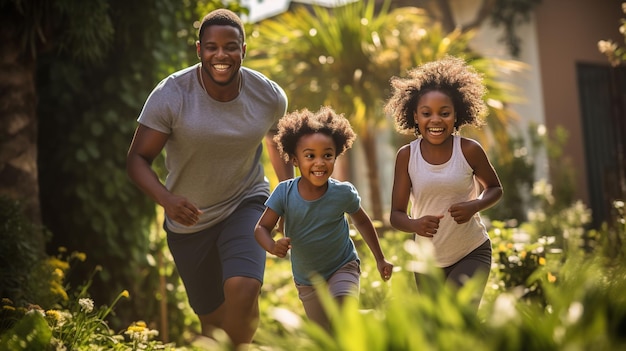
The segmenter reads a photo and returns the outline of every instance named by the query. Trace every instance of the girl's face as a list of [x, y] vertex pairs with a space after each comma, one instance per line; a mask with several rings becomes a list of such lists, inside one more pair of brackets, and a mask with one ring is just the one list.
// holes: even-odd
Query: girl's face
[[327, 182], [333, 171], [336, 158], [336, 147], [331, 136], [321, 133], [316, 133], [301, 136], [296, 145], [295, 155], [293, 157], [293, 162], [295, 166], [299, 168], [302, 177], [301, 182], [304, 181], [315, 187], [321, 187], [326, 186]]
[[414, 113], [415, 122], [418, 126], [421, 134], [425, 140], [432, 144], [442, 144], [454, 132], [455, 118], [455, 112], [452, 100], [448, 95], [440, 91], [432, 91], [423, 95], [418, 101], [416, 110]]

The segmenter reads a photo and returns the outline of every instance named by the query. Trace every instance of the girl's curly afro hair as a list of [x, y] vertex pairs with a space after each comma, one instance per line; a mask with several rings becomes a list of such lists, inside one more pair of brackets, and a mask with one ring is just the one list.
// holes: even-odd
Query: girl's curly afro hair
[[349, 122], [342, 114], [337, 114], [330, 106], [322, 106], [318, 112], [312, 112], [305, 108], [301, 110], [292, 112], [281, 118], [278, 124], [278, 131], [274, 138], [282, 158], [287, 161], [295, 154], [297, 142], [302, 136], [317, 133], [322, 133], [329, 136], [333, 139], [336, 149], [336, 157], [341, 155], [352, 146], [356, 136]]
[[392, 77], [390, 81], [392, 89], [392, 94], [384, 108], [386, 113], [393, 117], [396, 130], [402, 134], [420, 133], [415, 123], [414, 116], [419, 99], [425, 94], [431, 91], [441, 91], [452, 99], [457, 119], [455, 126], [458, 129], [464, 125], [473, 125], [480, 126], [482, 122], [481, 118], [489, 111], [483, 99], [486, 92], [482, 77], [473, 67], [466, 64], [462, 59], [451, 56], [447, 56], [439, 60], [425, 63], [408, 71], [407, 77]]

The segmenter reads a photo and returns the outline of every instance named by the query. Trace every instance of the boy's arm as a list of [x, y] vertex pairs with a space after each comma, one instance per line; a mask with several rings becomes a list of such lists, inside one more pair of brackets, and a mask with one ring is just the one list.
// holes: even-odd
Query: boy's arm
[[290, 238], [281, 238], [277, 243], [272, 237], [272, 231], [280, 217], [277, 213], [270, 208], [267, 207], [255, 227], [254, 235], [258, 243], [268, 252], [279, 257], [285, 257], [290, 247]]

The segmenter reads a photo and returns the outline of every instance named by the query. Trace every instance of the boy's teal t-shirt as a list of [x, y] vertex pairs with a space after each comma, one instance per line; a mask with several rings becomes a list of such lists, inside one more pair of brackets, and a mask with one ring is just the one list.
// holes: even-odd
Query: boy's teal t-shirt
[[311, 279], [314, 274], [318, 274], [326, 280], [335, 272], [348, 262], [359, 259], [353, 242], [350, 237], [348, 220], [345, 215], [358, 211], [360, 207], [360, 197], [355, 187], [350, 182], [341, 182], [331, 177], [328, 181], [328, 189], [322, 197], [313, 201], [304, 200], [299, 194], [297, 185], [301, 177], [280, 182], [266, 202], [266, 206], [270, 208], [283, 218], [285, 235], [291, 238], [291, 259], [294, 278], [297, 283], [305, 285], [313, 285]]

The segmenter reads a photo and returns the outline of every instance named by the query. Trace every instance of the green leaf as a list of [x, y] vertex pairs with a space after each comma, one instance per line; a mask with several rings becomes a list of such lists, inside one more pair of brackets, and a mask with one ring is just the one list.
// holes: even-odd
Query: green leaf
[[8, 331], [2, 334], [0, 341], [0, 350], [6, 350], [39, 351], [48, 349], [52, 334], [51, 330], [44, 318], [38, 311], [31, 310]]

